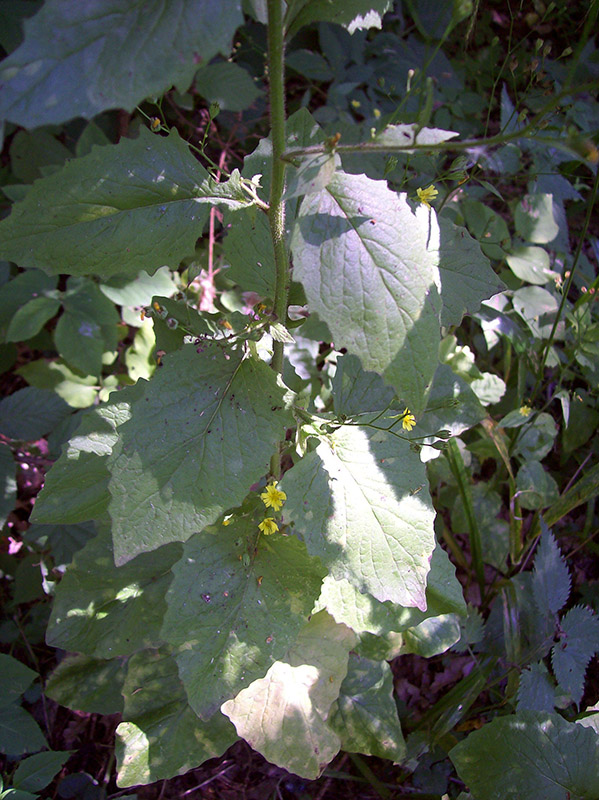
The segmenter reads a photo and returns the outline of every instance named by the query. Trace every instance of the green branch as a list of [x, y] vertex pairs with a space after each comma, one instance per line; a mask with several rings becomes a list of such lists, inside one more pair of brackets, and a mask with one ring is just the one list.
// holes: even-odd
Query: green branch
[[[289, 261], [285, 239], [285, 204], [283, 198], [285, 186], [285, 164], [282, 158], [286, 144], [285, 128], [284, 52], [283, 0], [268, 0], [268, 58], [270, 113], [272, 148], [272, 175], [268, 215], [274, 254], [276, 275], [275, 280], [274, 314], [283, 325], [286, 321], [290, 279]], [[284, 346], [282, 342], [274, 341], [271, 365], [274, 371], [282, 375]], [[271, 472], [276, 478], [279, 474], [279, 458], [277, 453], [271, 460]]]

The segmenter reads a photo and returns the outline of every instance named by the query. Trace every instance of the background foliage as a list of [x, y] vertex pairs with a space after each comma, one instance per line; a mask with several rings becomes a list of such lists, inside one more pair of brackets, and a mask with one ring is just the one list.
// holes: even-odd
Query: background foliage
[[[379, 0], [216, 3], [200, 0], [155, 3], [4, 2], [0, 7], [3, 220], [0, 224], [1, 439], [2, 577], [0, 752], [4, 753], [2, 797], [176, 797], [193, 788], [207, 796], [321, 797], [349, 791], [356, 796], [591, 798], [599, 795], [598, 689], [589, 664], [599, 648], [596, 545], [599, 234], [595, 215], [599, 132], [597, 4], [436, 3]], [[282, 29], [286, 31], [286, 126], [279, 101]], [[277, 481], [282, 503], [266, 508], [261, 494]]]

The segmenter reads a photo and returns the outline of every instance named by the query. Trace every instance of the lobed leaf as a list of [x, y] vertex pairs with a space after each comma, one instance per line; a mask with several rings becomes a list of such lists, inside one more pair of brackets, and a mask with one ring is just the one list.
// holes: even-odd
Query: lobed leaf
[[599, 651], [599, 618], [588, 608], [581, 606], [575, 606], [566, 613], [560, 623], [560, 635], [559, 640], [552, 650], [552, 666], [556, 677], [561, 687], [570, 694], [574, 703], [579, 704], [583, 696], [585, 672], [589, 662], [593, 655]]
[[568, 568], [552, 533], [541, 518], [541, 527], [542, 533], [535, 557], [532, 584], [534, 599], [541, 614], [549, 613], [556, 614], [567, 602], [570, 592], [570, 577]]

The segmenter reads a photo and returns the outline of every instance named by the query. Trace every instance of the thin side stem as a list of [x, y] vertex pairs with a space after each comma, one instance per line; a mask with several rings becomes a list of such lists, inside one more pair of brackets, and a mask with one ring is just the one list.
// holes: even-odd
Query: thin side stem
[[[285, 162], [281, 159], [285, 149], [285, 106], [283, 0], [268, 0], [268, 60], [270, 111], [272, 150], [272, 174], [268, 216], [273, 246], [276, 272], [274, 306], [273, 310], [278, 320], [284, 324], [286, 319], [290, 281], [290, 272], [289, 261], [285, 239], [285, 204], [283, 198], [285, 186]], [[280, 375], [283, 370], [284, 344], [275, 340], [273, 346], [272, 369]], [[277, 452], [271, 459], [271, 472], [276, 479], [280, 475], [279, 456]]]

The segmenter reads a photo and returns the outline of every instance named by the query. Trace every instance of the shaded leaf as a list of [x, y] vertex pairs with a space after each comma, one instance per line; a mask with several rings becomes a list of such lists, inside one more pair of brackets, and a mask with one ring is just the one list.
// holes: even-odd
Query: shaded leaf
[[227, 353], [219, 345], [207, 343], [199, 354], [191, 344], [165, 357], [163, 365], [146, 388], [144, 397], [132, 404], [132, 418], [120, 428], [119, 452], [110, 457], [110, 506], [117, 563], [123, 563], [138, 554], [171, 541], [183, 541], [215, 520], [226, 510], [241, 503], [251, 485], [267, 472], [270, 457], [277, 442], [285, 438], [285, 425], [292, 421], [283, 408], [283, 390], [277, 384], [275, 373], [263, 362], [252, 358], [244, 359], [240, 351]]
[[10, 705], [14, 702], [27, 690], [34, 680], [38, 679], [38, 674], [21, 662], [9, 655], [0, 653], [0, 708]]
[[131, 417], [131, 403], [142, 396], [144, 387], [143, 382], [112, 394], [108, 402], [85, 413], [75, 433], [64, 447], [61, 455], [46, 475], [44, 486], [37, 498], [31, 517], [32, 522], [45, 523], [77, 523], [100, 518], [107, 510], [109, 499], [108, 486], [109, 474], [106, 461], [118, 439], [117, 428]]
[[355, 752], [389, 759], [400, 763], [405, 757], [405, 744], [393, 696], [393, 675], [387, 662], [375, 662], [351, 653], [348, 662], [348, 672], [341, 685], [339, 696], [328, 723], [340, 738], [342, 749], [348, 752]]
[[0, 432], [11, 439], [30, 441], [36, 440], [48, 433], [58, 424], [68, 417], [72, 412], [71, 408], [59, 397], [51, 391], [34, 387], [27, 387], [17, 391], [0, 401]]
[[527, 711], [544, 712], [553, 713], [555, 706], [555, 689], [549, 677], [549, 673], [542, 661], [532, 664], [521, 672], [518, 688], [517, 701], [517, 712]]
[[4, 61], [0, 70], [0, 80], [3, 84], [0, 117], [27, 127], [60, 122], [79, 116], [91, 118], [108, 108], [124, 108], [130, 111], [148, 95], [161, 95], [174, 84], [183, 90], [190, 84], [200, 60], [208, 61], [219, 52], [228, 53], [235, 29], [243, 22], [239, 0], [223, 4], [214, 0], [171, 0], [167, 8], [161, 0], [149, 0], [141, 6], [134, 0], [95, 0], [83, 4], [76, 0], [49, 0], [35, 17], [25, 22], [25, 42]]
[[126, 662], [122, 659], [98, 660], [85, 655], [68, 655], [61, 661], [48, 678], [45, 687], [45, 694], [59, 704], [82, 712], [108, 714], [122, 713], [123, 707], [122, 690], [126, 675]]
[[217, 714], [208, 722], [202, 722], [189, 706], [177, 669], [176, 661], [166, 652], [145, 651], [130, 657], [124, 690], [125, 704], [123, 719], [117, 729], [116, 747], [119, 786], [128, 786], [165, 779], [181, 774], [210, 758], [220, 756], [237, 738], [234, 727], [221, 713]]
[[567, 602], [570, 592], [570, 577], [568, 568], [552, 533], [541, 518], [541, 525], [542, 535], [536, 552], [532, 577], [532, 586], [535, 602], [541, 614], [551, 613], [556, 614]]
[[557, 714], [528, 711], [495, 719], [471, 734], [448, 753], [461, 778], [470, 788], [473, 794], [482, 798], [493, 797], [499, 800], [537, 800], [542, 797], [546, 800], [567, 800], [571, 797], [591, 800], [599, 795], [599, 740], [593, 730], [566, 721]]
[[552, 648], [552, 667], [560, 686], [570, 694], [574, 703], [579, 704], [582, 698], [584, 687], [584, 680], [586, 669], [591, 658], [599, 649], [599, 619], [590, 609], [580, 606], [575, 606], [566, 613], [560, 623], [560, 634], [558, 643]]
[[21, 267], [38, 267], [50, 273], [93, 274], [105, 280], [118, 273], [135, 277], [141, 269], [151, 272], [164, 265], [176, 266], [183, 257], [193, 253], [196, 241], [208, 216], [210, 204], [221, 202], [237, 209], [252, 203], [242, 191], [237, 171], [226, 183], [216, 183], [191, 154], [187, 145], [174, 130], [166, 137], [153, 134], [143, 127], [137, 139], [122, 139], [118, 145], [94, 148], [89, 155], [69, 162], [59, 171], [36, 182], [22, 202], [15, 205], [9, 217], [0, 223], [1, 257], [18, 262]]
[[125, 566], [115, 567], [109, 529], [103, 531], [77, 553], [57, 588], [46, 638], [48, 645], [100, 658], [108, 659], [162, 643], [160, 632], [162, 617], [166, 609], [165, 594], [172, 577], [170, 568], [181, 556], [181, 545], [173, 542], [156, 551], [142, 554]]
[[57, 751], [48, 751], [33, 755], [21, 761], [16, 770], [13, 777], [14, 786], [21, 790], [37, 792], [47, 786], [71, 755], [71, 752]]
[[19, 705], [15, 704], [4, 707], [0, 716], [0, 752], [5, 754], [18, 755], [35, 752], [48, 746], [45, 738], [40, 728], [32, 716]]
[[195, 76], [194, 85], [197, 92], [209, 102], [217, 102], [222, 110], [237, 112], [242, 111], [250, 107], [261, 93], [249, 73], [236, 63], [227, 61], [207, 65], [198, 70]]
[[245, 519], [222, 528], [215, 533], [198, 533], [186, 543], [183, 558], [174, 567], [173, 584], [167, 596], [168, 610], [164, 618], [163, 637], [176, 648], [175, 655], [190, 704], [197, 714], [206, 719], [213, 715], [222, 703], [258, 677], [262, 677], [273, 662], [284, 655], [307, 620], [319, 591], [323, 572], [317, 561], [309, 557], [303, 544], [295, 538], [276, 534], [266, 537], [259, 533], [256, 522]]

